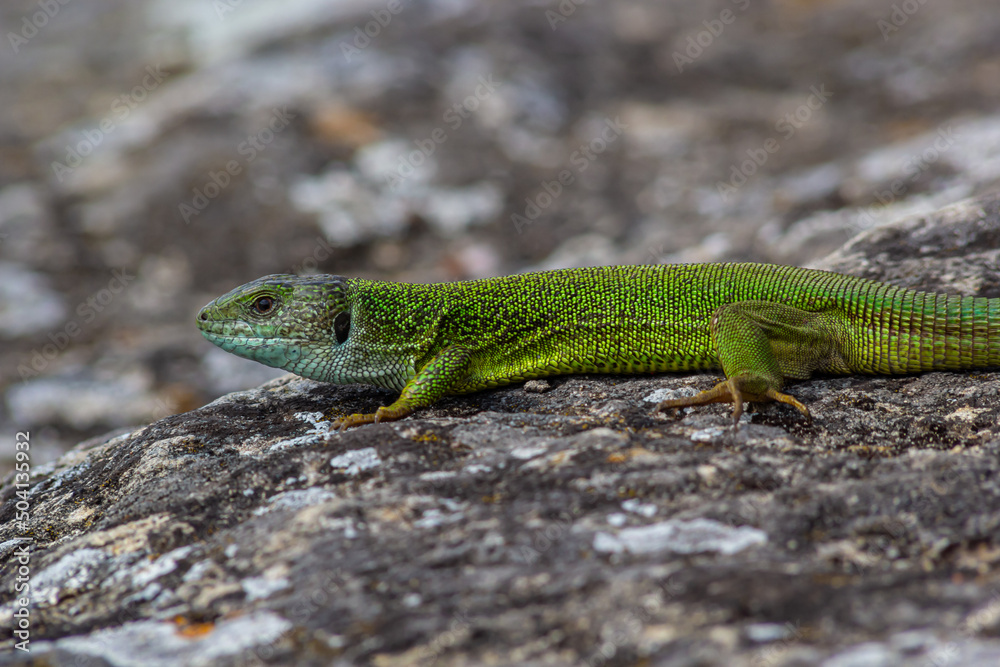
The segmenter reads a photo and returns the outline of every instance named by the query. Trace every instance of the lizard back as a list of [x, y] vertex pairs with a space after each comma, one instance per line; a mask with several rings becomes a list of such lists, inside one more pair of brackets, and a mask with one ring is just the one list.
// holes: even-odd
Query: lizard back
[[[1000, 366], [1000, 300], [927, 293], [828, 272], [767, 264], [705, 264], [604, 267], [550, 271], [463, 282], [420, 285], [350, 280], [355, 303], [371, 344], [384, 346], [385, 341], [408, 341], [391, 352], [410, 356], [408, 375], [448, 345], [460, 345], [472, 352], [469, 376], [455, 391], [472, 391], [537, 377], [584, 372], [635, 373], [718, 369], [719, 363], [711, 339], [710, 320], [720, 305], [756, 300], [784, 304], [812, 313], [828, 312], [839, 324], [837, 346], [842, 363], [819, 369], [834, 372], [903, 373], [927, 370]], [[366, 332], [358, 332], [358, 343], [365, 342]]]

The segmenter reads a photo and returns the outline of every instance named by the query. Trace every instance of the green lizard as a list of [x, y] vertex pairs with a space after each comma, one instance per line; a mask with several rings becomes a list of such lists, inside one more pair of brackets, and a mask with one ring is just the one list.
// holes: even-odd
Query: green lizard
[[695, 396], [662, 401], [656, 409], [732, 402], [734, 425], [742, 413], [744, 401], [777, 401], [792, 405], [809, 419], [808, 408], [782, 390], [785, 379], [808, 379], [813, 372], [891, 374], [1000, 366], [1000, 300], [927, 293], [823, 271], [763, 264], [693, 264], [569, 269], [463, 282], [424, 284], [381, 282], [327, 275], [269, 275], [237, 288], [203, 307], [196, 320], [205, 338], [229, 352], [321, 382], [373, 384], [401, 392], [396, 401], [372, 414], [355, 414], [336, 420], [339, 428], [402, 418], [446, 395], [475, 391], [539, 377], [576, 373], [642, 373], [722, 369], [727, 379]]

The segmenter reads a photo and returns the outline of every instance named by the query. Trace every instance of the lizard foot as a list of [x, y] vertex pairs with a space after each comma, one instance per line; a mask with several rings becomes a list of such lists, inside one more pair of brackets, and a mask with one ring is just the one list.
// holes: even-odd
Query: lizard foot
[[351, 415], [338, 418], [331, 425], [331, 430], [336, 431], [343, 431], [349, 428], [375, 422], [376, 420], [376, 413], [370, 413], [364, 414], [360, 413], [356, 413]]
[[343, 431], [349, 428], [366, 424], [398, 420], [410, 414], [412, 410], [401, 408], [395, 408], [383, 406], [378, 408], [375, 413], [358, 413], [339, 418], [332, 423], [331, 428], [338, 431]]
[[762, 402], [775, 401], [791, 405], [800, 411], [811, 422], [811, 416], [806, 406], [790, 395], [779, 392], [772, 388], [768, 388], [762, 393], [754, 393], [743, 391], [740, 386], [743, 382], [738, 378], [733, 377], [719, 383], [711, 389], [703, 391], [694, 396], [662, 401], [655, 409], [656, 413], [668, 408], [677, 408], [704, 405], [712, 403], [733, 403], [733, 423], [735, 428], [743, 411], [743, 402]]

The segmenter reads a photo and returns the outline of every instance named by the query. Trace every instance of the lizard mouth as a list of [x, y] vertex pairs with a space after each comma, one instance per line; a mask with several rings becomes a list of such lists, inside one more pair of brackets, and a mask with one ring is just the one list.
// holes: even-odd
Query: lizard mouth
[[280, 339], [260, 337], [259, 336], [235, 334], [225, 334], [203, 329], [200, 333], [212, 343], [222, 347], [227, 346], [242, 346], [255, 347], [280, 341]]
[[202, 329], [201, 334], [211, 342], [229, 351], [231, 347], [237, 347], [290, 346], [313, 345], [324, 342], [310, 339], [269, 336], [265, 337], [249, 334], [224, 334]]
[[256, 335], [252, 332], [237, 332], [229, 331], [225, 333], [202, 326], [201, 334], [211, 343], [226, 351], [242, 356], [252, 358], [258, 352], [267, 346], [276, 347], [285, 347], [290, 342], [281, 339], [264, 337]]
[[239, 344], [257, 346], [262, 345], [269, 341], [278, 341], [280, 337], [262, 336], [258, 335], [248, 323], [239, 319], [213, 319], [208, 316], [211, 304], [200, 312], [196, 319], [196, 323], [202, 334], [213, 343], [221, 346], [223, 342], [230, 343], [239, 341]]
[[312, 341], [272, 337], [264, 337], [252, 335], [228, 334], [220, 334], [209, 331], [203, 329], [202, 335], [215, 345], [224, 350], [238, 356], [256, 361], [272, 367], [294, 371], [296, 365], [301, 362], [304, 357], [308, 357], [313, 346]]
[[240, 319], [213, 319], [208, 316], [212, 303], [203, 309], [196, 318], [196, 323], [202, 335], [212, 343], [230, 352], [235, 352], [237, 348], [258, 348], [266, 346], [281, 347], [307, 345], [322, 345], [325, 341], [271, 334], [262, 335], [255, 331], [253, 327], [245, 321]]

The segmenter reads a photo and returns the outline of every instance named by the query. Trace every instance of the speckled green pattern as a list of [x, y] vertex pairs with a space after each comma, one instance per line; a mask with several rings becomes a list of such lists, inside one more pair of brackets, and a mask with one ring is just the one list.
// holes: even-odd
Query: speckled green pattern
[[[403, 392], [399, 400], [386, 410], [385, 419], [401, 416], [446, 394], [468, 392], [537, 377], [586, 372], [631, 373], [723, 369], [728, 377], [744, 377], [743, 391], [754, 396], [762, 388], [780, 389], [784, 378], [806, 379], [812, 373], [903, 373], [927, 370], [1000, 366], [1000, 300], [928, 294], [828, 272], [761, 264], [705, 264], [701, 265], [627, 266], [562, 270], [475, 281], [421, 285], [379, 282], [333, 276], [270, 275], [240, 287], [204, 307], [197, 321], [207, 339], [233, 353], [321, 381], [370, 383]], [[344, 343], [337, 341], [333, 322], [341, 312], [351, 315]], [[254, 309], [261, 297], [273, 300], [266, 314]]]

